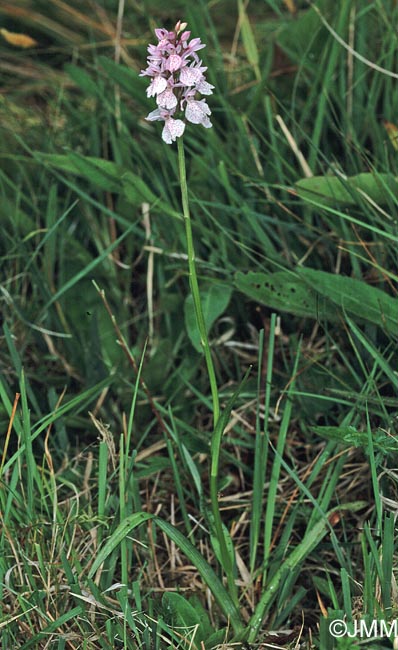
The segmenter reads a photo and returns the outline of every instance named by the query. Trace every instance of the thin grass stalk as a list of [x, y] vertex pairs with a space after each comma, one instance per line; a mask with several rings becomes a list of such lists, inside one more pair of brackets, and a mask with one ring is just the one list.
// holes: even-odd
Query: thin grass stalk
[[[101, 441], [99, 445], [98, 474], [98, 493], [97, 514], [100, 521], [104, 519], [105, 513], [106, 492], [108, 484], [107, 479], [108, 453], [108, 446], [105, 441]], [[97, 543], [99, 547], [102, 540], [103, 528], [99, 525], [97, 535]]]
[[[253, 478], [252, 511], [250, 530], [250, 571], [253, 572], [256, 562], [258, 540], [259, 540], [262, 511], [262, 495], [265, 477], [265, 469], [260, 460], [263, 454], [264, 440], [263, 431], [260, 430], [260, 404], [258, 398], [256, 413], [256, 433], [254, 453], [254, 474]], [[264, 343], [264, 330], [261, 329], [259, 339], [258, 360], [257, 383], [257, 395], [260, 396], [263, 359]]]
[[350, 586], [349, 575], [346, 569], [343, 567], [340, 571], [343, 596], [344, 611], [347, 617], [348, 621], [352, 621], [352, 596]]
[[[129, 415], [127, 428], [126, 451], [128, 457], [129, 452], [131, 445], [131, 440], [135, 413], [138, 396], [138, 391], [141, 381], [143, 365], [146, 353], [148, 339], [147, 341], [146, 339], [141, 356], [140, 362], [137, 370], [137, 374], [133, 394]], [[132, 456], [132, 459], [129, 464], [128, 473], [131, 474], [134, 460]], [[126, 477], [126, 483], [127, 481], [127, 475]], [[127, 470], [127, 463], [126, 468]]]
[[26, 476], [27, 512], [31, 521], [35, 518], [33, 517], [34, 491], [34, 478], [37, 470], [34, 458], [30, 425], [30, 412], [28, 406], [26, 391], [24, 371], [22, 369], [21, 373], [20, 384], [23, 425], [22, 429], [23, 435], [23, 441], [25, 445], [26, 471]]
[[363, 610], [365, 614], [369, 614], [373, 615], [374, 611], [373, 604], [373, 590], [374, 588], [372, 578], [372, 554], [367, 551], [366, 537], [363, 533], [361, 541], [363, 560], [363, 576], [364, 574], [363, 583], [362, 595], [363, 601]]
[[366, 418], [368, 442], [368, 454], [371, 473], [372, 483], [375, 501], [377, 520], [377, 529], [381, 535], [382, 527], [382, 522], [383, 510], [382, 501], [380, 496], [379, 485], [373, 440], [373, 436], [370, 421], [368, 408], [366, 404]]
[[[254, 466], [252, 510], [252, 518], [250, 530], [250, 569], [252, 573], [255, 567], [257, 555], [257, 549], [260, 532], [261, 521], [263, 513], [263, 499], [266, 469], [268, 455], [267, 434], [271, 395], [271, 387], [275, 338], [276, 314], [271, 314], [268, 349], [265, 393], [264, 412], [264, 427], [260, 432], [259, 414], [257, 415]], [[260, 396], [264, 339], [264, 329], [260, 334], [258, 360], [258, 370], [257, 393]]]
[[384, 523], [382, 551], [381, 565], [382, 569], [381, 592], [384, 610], [387, 614], [391, 614], [392, 600], [392, 590], [394, 577], [393, 575], [394, 553], [394, 515], [390, 513], [385, 516]]
[[[124, 436], [122, 433], [120, 436], [119, 461], [119, 518], [121, 524], [126, 518], [126, 485], [125, 478], [126, 480], [125, 470], [126, 462], [124, 442]], [[123, 587], [122, 590], [127, 597], [128, 569], [128, 563], [127, 559], [128, 555], [127, 550], [127, 541], [125, 537], [121, 541], [121, 574]]]
[[178, 468], [177, 465], [172, 444], [169, 438], [165, 436], [166, 443], [170, 461], [172, 468], [175, 483], [175, 487], [177, 494], [182, 517], [186, 528], [187, 535], [191, 540], [194, 544], [194, 540], [192, 537], [192, 527], [190, 522], [186, 505], [185, 500], [184, 491], [180, 476], [181, 472]]
[[279, 432], [276, 449], [276, 454], [273, 463], [269, 487], [265, 518], [264, 535], [264, 549], [263, 572], [263, 585], [265, 585], [268, 571], [268, 563], [271, 551], [271, 544], [276, 498], [281, 467], [281, 458], [282, 458], [292, 411], [292, 392], [294, 387], [298, 366], [300, 354], [300, 344], [299, 344], [292, 375], [292, 379], [286, 397], [286, 405], [284, 410]]
[[[322, 77], [318, 80], [322, 86], [322, 90], [318, 97], [318, 104], [314, 127], [311, 139], [311, 148], [309, 156], [309, 166], [313, 170], [319, 154], [319, 146], [326, 113], [326, 108], [328, 104], [332, 90], [333, 77], [338, 63], [338, 55], [340, 51], [340, 46], [334, 38], [327, 55], [327, 60]], [[342, 3], [338, 19], [336, 31], [338, 34], [342, 33], [347, 25], [350, 7], [350, 3]]]

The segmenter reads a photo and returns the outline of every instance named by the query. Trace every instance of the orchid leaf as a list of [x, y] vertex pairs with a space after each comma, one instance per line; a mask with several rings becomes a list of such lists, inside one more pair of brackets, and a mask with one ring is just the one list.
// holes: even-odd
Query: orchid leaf
[[[212, 284], [209, 288], [201, 293], [201, 299], [204, 318], [207, 332], [209, 332], [216, 319], [222, 315], [229, 303], [232, 292], [232, 287], [226, 285], [216, 284]], [[198, 352], [202, 352], [202, 348], [200, 340], [200, 335], [197, 323], [192, 295], [190, 293], [185, 300], [184, 307], [185, 323], [188, 335], [192, 344]]]
[[398, 179], [390, 174], [362, 173], [355, 176], [346, 178], [342, 176], [335, 175], [315, 176], [299, 180], [295, 185], [297, 191], [299, 196], [304, 199], [308, 198], [329, 205], [335, 205], [336, 202], [345, 205], [356, 205], [365, 200], [382, 205], [387, 204], [393, 196], [398, 202]]

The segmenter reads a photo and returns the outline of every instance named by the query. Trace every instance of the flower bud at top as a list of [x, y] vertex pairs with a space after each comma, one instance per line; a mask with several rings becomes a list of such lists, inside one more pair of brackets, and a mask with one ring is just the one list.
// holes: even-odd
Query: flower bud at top
[[179, 20], [176, 24], [174, 29], [176, 33], [177, 35], [187, 27], [187, 23], [186, 22], [182, 22]]

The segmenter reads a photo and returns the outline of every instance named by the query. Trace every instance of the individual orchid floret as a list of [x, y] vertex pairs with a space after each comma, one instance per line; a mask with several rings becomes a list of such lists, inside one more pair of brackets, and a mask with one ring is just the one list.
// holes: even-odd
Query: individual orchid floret
[[167, 144], [171, 144], [175, 141], [177, 137], [181, 137], [183, 135], [185, 128], [185, 124], [182, 120], [178, 119], [172, 119], [173, 112], [159, 108], [149, 113], [146, 119], [149, 121], [164, 121], [165, 125], [162, 132], [162, 138]]
[[190, 122], [194, 124], [200, 124], [206, 128], [210, 128], [212, 125], [208, 116], [212, 113], [211, 112], [205, 100], [199, 100], [189, 99], [186, 106], [185, 113], [186, 119]]
[[167, 87], [167, 80], [163, 77], [160, 75], [154, 75], [153, 79], [150, 85], [147, 90], [147, 96], [149, 97], [157, 95], [163, 92]]
[[173, 32], [161, 27], [154, 30], [158, 41], [157, 45], [149, 44], [148, 49], [147, 68], [141, 72], [141, 76], [147, 76], [152, 79], [146, 91], [148, 97], [155, 97], [158, 108], [151, 112], [146, 119], [150, 121], [165, 121], [162, 133], [162, 139], [169, 145], [184, 134], [186, 121], [208, 128], [212, 126], [210, 119], [211, 111], [206, 102], [200, 95], [211, 95], [214, 87], [206, 81], [205, 73], [207, 69], [199, 58], [197, 52], [205, 47], [200, 38], [190, 39], [191, 32], [186, 30], [187, 24], [178, 20]]
[[173, 87], [167, 87], [164, 91], [157, 95], [156, 99], [158, 106], [161, 106], [162, 108], [170, 110], [176, 108], [178, 104], [178, 100], [176, 96], [173, 91]]

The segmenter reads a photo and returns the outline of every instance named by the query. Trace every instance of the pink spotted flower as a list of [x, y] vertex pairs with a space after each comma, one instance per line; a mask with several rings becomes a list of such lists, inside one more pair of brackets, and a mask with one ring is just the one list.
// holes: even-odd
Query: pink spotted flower
[[141, 72], [140, 76], [147, 76], [152, 79], [147, 89], [147, 97], [155, 97], [158, 106], [145, 118], [150, 121], [164, 121], [162, 138], [168, 145], [183, 135], [187, 121], [196, 124], [200, 124], [206, 128], [210, 128], [212, 124], [210, 120], [211, 111], [202, 95], [211, 95], [214, 87], [206, 81], [205, 74], [207, 67], [203, 66], [197, 52], [205, 47], [200, 38], [194, 38], [190, 40], [191, 31], [184, 31], [187, 25], [178, 20], [173, 32], [162, 28], [155, 29], [155, 33], [158, 40], [157, 45], [148, 45], [147, 68]]

